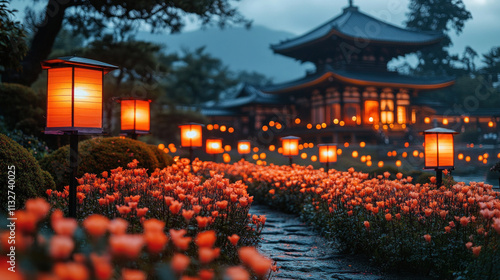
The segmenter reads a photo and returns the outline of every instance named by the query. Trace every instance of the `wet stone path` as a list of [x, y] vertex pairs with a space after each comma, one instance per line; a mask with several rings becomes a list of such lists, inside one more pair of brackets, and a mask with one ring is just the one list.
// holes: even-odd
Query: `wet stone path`
[[249, 213], [259, 215], [266, 215], [266, 224], [262, 232], [262, 241], [259, 249], [261, 253], [278, 262], [277, 265], [282, 267], [274, 274], [272, 279], [328, 279], [345, 280], [349, 279], [358, 280], [382, 280], [409, 279], [416, 280], [421, 278], [415, 277], [385, 275], [369, 264], [367, 261], [355, 256], [342, 254], [331, 245], [323, 238], [313, 231], [311, 227], [303, 223], [297, 216], [277, 211], [262, 205], [253, 205]]

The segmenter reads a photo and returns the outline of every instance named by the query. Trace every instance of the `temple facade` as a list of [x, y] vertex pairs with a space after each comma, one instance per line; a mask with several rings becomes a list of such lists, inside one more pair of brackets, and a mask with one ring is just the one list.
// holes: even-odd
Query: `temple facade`
[[411, 138], [413, 134], [430, 126], [424, 119], [436, 113], [431, 107], [419, 101], [419, 95], [423, 92], [445, 88], [454, 84], [454, 79], [449, 77], [419, 77], [404, 75], [388, 69], [388, 63], [393, 59], [421, 50], [439, 43], [445, 37], [442, 33], [418, 31], [395, 26], [367, 15], [351, 4], [339, 15], [322, 25], [301, 36], [271, 45], [272, 52], [302, 62], [312, 62], [315, 66], [315, 70], [298, 79], [261, 88], [245, 85], [236, 94], [219, 102], [206, 103], [201, 112], [210, 118], [212, 122], [234, 127], [240, 138], [271, 132], [275, 135], [297, 135], [304, 139], [324, 142], [361, 141], [376, 142], [383, 141], [388, 142], [390, 138]]

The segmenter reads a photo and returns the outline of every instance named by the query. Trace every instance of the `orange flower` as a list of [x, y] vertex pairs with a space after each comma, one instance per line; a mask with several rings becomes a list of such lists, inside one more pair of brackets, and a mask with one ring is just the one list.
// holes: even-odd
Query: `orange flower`
[[224, 201], [217, 201], [216, 203], [217, 207], [221, 210], [225, 210], [226, 209], [228, 205], [228, 201], [226, 200], [222, 200]]
[[128, 222], [125, 220], [121, 218], [116, 218], [112, 220], [109, 222], [108, 227], [109, 232], [113, 234], [114, 235], [118, 235], [125, 234], [128, 227]]
[[121, 215], [126, 215], [131, 212], [131, 208], [129, 206], [123, 205], [122, 206], [116, 205], [116, 207], [118, 211]]
[[436, 182], [436, 178], [437, 177], [434, 176], [430, 177], [430, 182], [433, 184], [437, 183]]
[[94, 237], [98, 238], [104, 235], [107, 231], [107, 230], [109, 223], [109, 219], [101, 215], [97, 214], [93, 214], [85, 219], [83, 222], [83, 226], [90, 235]]
[[185, 233], [186, 235], [186, 230], [184, 229], [179, 230], [171, 229], [169, 230], [172, 241], [176, 247], [180, 249], [181, 250], [187, 250], [191, 241], [191, 237], [184, 237]]
[[71, 254], [74, 248], [74, 243], [72, 239], [70, 237], [62, 235], [56, 235], [51, 238], [49, 248], [49, 252], [51, 257], [55, 259], [67, 259]]
[[218, 257], [219, 253], [218, 247], [217, 249], [213, 249], [206, 247], [200, 247], [198, 251], [199, 259], [202, 264], [206, 264], [212, 262], [212, 260], [213, 260]]
[[194, 207], [193, 205], [193, 210], [195, 214], [199, 214], [200, 210], [201, 212], [202, 207], [199, 205], [195, 205]]
[[138, 256], [144, 245], [144, 238], [140, 235], [135, 235], [124, 234], [120, 235], [112, 235], [109, 239], [110, 249], [113, 256], [118, 257], [123, 256], [130, 259], [136, 259]]
[[228, 275], [228, 279], [235, 280], [248, 280], [250, 279], [250, 275], [249, 272], [242, 267], [240, 266], [236, 266], [234, 267], [229, 267], [228, 270], [227, 268], [225, 273], [227, 277]]
[[215, 274], [214, 274], [213, 270], [202, 269], [199, 273], [199, 276], [201, 280], [212, 280], [214, 278]]
[[240, 206], [245, 207], [248, 205], [248, 198], [246, 197], [241, 197], [239, 200]]
[[122, 278], [120, 279], [125, 280], [146, 280], [147, 278], [147, 277], [146, 273], [140, 270], [131, 269], [123, 268], [121, 272]]
[[452, 232], [451, 231], [451, 227], [450, 226], [446, 226], [445, 228], [445, 232], [448, 233]]
[[469, 222], [469, 218], [465, 217], [461, 217], [460, 220], [460, 224], [465, 227]]
[[61, 280], [85, 280], [89, 279], [89, 273], [86, 267], [82, 264], [74, 262], [69, 262], [65, 263], [61, 262], [59, 262], [54, 265], [53, 270], [54, 274]]
[[198, 233], [196, 239], [195, 238], [195, 243], [200, 247], [205, 247], [212, 248], [214, 245], [216, 241], [216, 232], [212, 230], [208, 230], [210, 231], [206, 231]]
[[26, 211], [20, 210], [15, 212], [15, 217], [17, 218], [16, 225], [16, 229], [20, 230], [22, 232], [27, 233], [31, 233], [35, 231], [37, 222], [38, 222], [37, 217], [38, 216], [34, 214]]
[[[59, 218], [55, 219], [53, 218], [51, 223], [52, 227], [56, 234], [61, 235], [69, 236], [72, 237], [78, 225], [76, 220], [72, 218]], [[54, 213], [52, 216], [54, 217]]]
[[184, 210], [183, 208], [182, 213], [182, 215], [186, 221], [187, 222], [192, 219], [193, 215], [195, 214], [193, 210]]
[[27, 212], [32, 214], [35, 215], [36, 219], [39, 220], [43, 219], [48, 213], [50, 209], [50, 204], [47, 202], [42, 198], [34, 198], [36, 199], [31, 199], [27, 200], [25, 204], [25, 208]]
[[494, 217], [492, 226], [498, 234], [500, 234], [500, 218], [495, 218]]
[[231, 243], [232, 244], [235, 246], [236, 246], [240, 238], [237, 234], [233, 234], [233, 235], [227, 237], [228, 239]]
[[385, 218], [387, 221], [391, 221], [392, 219], [392, 215], [389, 213], [388, 212], [385, 216]]
[[190, 259], [188, 256], [178, 253], [176, 253], [173, 257], [171, 261], [171, 266], [173, 270], [176, 274], [181, 274], [186, 270], [189, 265], [190, 261]]
[[431, 241], [431, 235], [427, 234], [423, 236], [425, 237], [423, 238], [427, 241], [426, 242], [430, 243]]
[[177, 214], [178, 214], [182, 207], [183, 203], [179, 203], [179, 202], [175, 200], [176, 201], [173, 201], [171, 205], [169, 207], [170, 213], [171, 211], [174, 215]]
[[100, 206], [105, 206], [109, 204], [109, 201], [105, 198], [99, 198], [98, 201]]
[[167, 196], [165, 197], [164, 198], [165, 202], [167, 206], [169, 206], [173, 203], [174, 199], [175, 198]]
[[478, 257], [480, 253], [482, 246], [474, 246], [476, 247], [472, 247], [472, 251], [474, 255], [474, 256]]
[[270, 191], [269, 189], [269, 193], [272, 195], [276, 194], [275, 193], [275, 189], [271, 189]]
[[265, 276], [271, 268], [272, 264], [271, 260], [260, 255], [254, 247], [243, 247], [238, 250], [238, 253], [241, 261], [246, 264], [250, 266], [255, 273], [259, 276]]
[[155, 254], [160, 252], [164, 249], [167, 242], [168, 242], [168, 238], [165, 233], [161, 232], [154, 232], [148, 231], [150, 232], [145, 232], [144, 237], [148, 249], [151, 253], [155, 253]]
[[159, 233], [163, 233], [164, 228], [166, 223], [156, 219], [148, 219], [150, 220], [146, 220], [143, 224], [144, 232]]
[[136, 209], [137, 215], [137, 217], [142, 217], [146, 215], [146, 214], [149, 210], [149, 208], [145, 207], [143, 208], [138, 208]]
[[370, 223], [368, 221], [364, 221], [364, 225], [367, 230], [371, 229], [370, 228]]
[[426, 208], [424, 211], [426, 216], [428, 217], [432, 214], [433, 210], [429, 208]]
[[90, 258], [95, 275], [98, 280], [106, 280], [110, 279], [113, 274], [113, 268], [110, 262], [110, 261], [109, 257], [105, 256], [99, 256], [95, 253], [91, 253]]
[[465, 246], [466, 246], [467, 249], [470, 249], [472, 247], [473, 243], [471, 242], [467, 242]]
[[103, 171], [101, 174], [103, 178], [107, 178], [108, 176], [108, 172], [107, 171]]

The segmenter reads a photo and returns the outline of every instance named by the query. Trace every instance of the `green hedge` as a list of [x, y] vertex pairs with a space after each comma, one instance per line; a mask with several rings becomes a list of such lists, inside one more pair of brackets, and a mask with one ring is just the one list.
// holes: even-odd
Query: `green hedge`
[[[78, 175], [80, 177], [86, 173], [98, 174], [119, 167], [124, 167], [135, 158], [139, 161], [139, 167], [147, 168], [151, 172], [158, 168], [162, 169], [172, 163], [172, 158], [155, 147], [136, 140], [128, 139], [121, 139], [117, 137], [109, 138], [95, 138], [79, 142], [79, 153], [80, 157]], [[69, 146], [64, 146], [40, 160], [41, 167], [52, 175], [58, 188], [68, 185], [70, 172], [69, 167]]]
[[[51, 175], [47, 172], [41, 169], [37, 161], [30, 152], [5, 135], [0, 133], [0, 187], [0, 197], [1, 205], [0, 210], [7, 211], [8, 195], [15, 194], [16, 209], [23, 205], [26, 199], [39, 196], [44, 196], [46, 189], [54, 189], [55, 185]], [[15, 187], [9, 188], [9, 174], [14, 176]], [[14, 193], [8, 193], [9, 190]]]

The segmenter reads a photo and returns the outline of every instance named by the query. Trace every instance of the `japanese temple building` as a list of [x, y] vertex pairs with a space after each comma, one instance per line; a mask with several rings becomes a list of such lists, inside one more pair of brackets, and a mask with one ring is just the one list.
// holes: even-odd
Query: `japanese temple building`
[[300, 62], [312, 62], [315, 66], [315, 71], [295, 80], [262, 88], [257, 88], [247, 85], [242, 87], [237, 93], [218, 102], [207, 103], [202, 109], [202, 113], [209, 117], [213, 123], [234, 127], [238, 138], [257, 136], [263, 141], [270, 136], [292, 135], [301, 136], [305, 140], [314, 140], [324, 142], [363, 141], [374, 142], [387, 141], [391, 138], [408, 138], [420, 131], [430, 127], [428, 117], [437, 114], [433, 108], [420, 100], [421, 93], [448, 87], [454, 84], [454, 79], [449, 77], [419, 77], [404, 75], [388, 69], [388, 61], [426, 48], [440, 42], [445, 37], [442, 33], [418, 31], [395, 26], [369, 16], [351, 4], [338, 16], [303, 35], [270, 46], [274, 53], [290, 57]]

